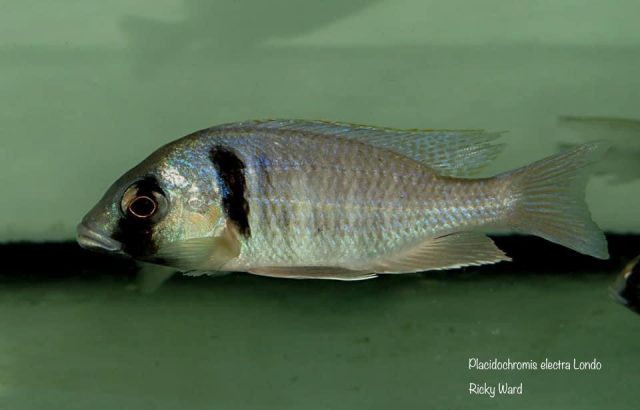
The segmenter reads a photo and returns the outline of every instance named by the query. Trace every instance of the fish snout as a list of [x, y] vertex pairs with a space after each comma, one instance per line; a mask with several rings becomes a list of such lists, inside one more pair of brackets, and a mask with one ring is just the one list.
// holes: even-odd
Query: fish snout
[[122, 250], [122, 243], [111, 238], [105, 233], [81, 223], [77, 228], [77, 243], [83, 248], [88, 250], [109, 253], [120, 253]]

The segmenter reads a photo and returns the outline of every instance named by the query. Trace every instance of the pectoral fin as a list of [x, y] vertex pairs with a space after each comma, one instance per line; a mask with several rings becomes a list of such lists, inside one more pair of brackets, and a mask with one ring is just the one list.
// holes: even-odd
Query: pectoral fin
[[227, 225], [223, 230], [219, 236], [211, 237], [195, 238], [179, 241], [175, 241], [160, 248], [154, 257], [164, 261], [163, 263], [186, 271], [213, 271], [218, 270], [225, 264], [240, 255], [240, 243], [236, 229], [231, 225]]
[[375, 262], [366, 268], [377, 273], [405, 273], [435, 270], [453, 269], [466, 266], [490, 264], [502, 261], [511, 261], [509, 257], [495, 245], [491, 239], [483, 234], [471, 232], [461, 232], [430, 239], [416, 246]]
[[259, 268], [253, 268], [248, 272], [257, 275], [281, 278], [300, 279], [327, 279], [347, 281], [356, 281], [374, 278], [378, 275], [369, 272], [357, 271], [334, 267], [263, 267]]

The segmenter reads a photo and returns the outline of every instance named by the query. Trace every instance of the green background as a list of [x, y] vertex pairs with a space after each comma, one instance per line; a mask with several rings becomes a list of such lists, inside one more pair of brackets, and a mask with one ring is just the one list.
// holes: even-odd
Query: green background
[[[223, 122], [271, 117], [336, 120], [399, 127], [506, 129], [507, 148], [488, 173], [514, 168], [558, 151], [560, 142], [579, 142], [585, 137], [557, 127], [558, 115], [589, 115], [637, 118], [640, 105], [640, 1], [359, 0], [296, 1], [292, 0], [22, 1], [11, 0], [0, 5], [0, 242], [23, 240], [70, 240], [78, 221], [118, 176], [163, 144], [189, 132]], [[0, 285], [0, 409], [263, 409], [361, 409], [550, 408], [566, 409], [637, 408], [638, 317], [609, 300], [606, 292], [615, 272], [556, 275], [552, 268], [544, 275], [507, 274], [454, 276], [409, 275], [357, 283], [276, 280], [241, 275], [173, 280], [150, 296], [127, 291], [121, 279], [24, 280]], [[602, 177], [594, 179], [587, 195], [596, 221], [609, 232], [640, 232], [638, 181], [615, 185]], [[476, 372], [466, 369], [469, 357], [521, 360], [601, 360], [604, 369], [598, 372]], [[525, 396], [491, 399], [467, 394], [469, 381], [524, 383]], [[640, 153], [639, 145], [629, 144], [621, 150]]]
[[[193, 131], [223, 122], [272, 117], [338, 120], [397, 127], [476, 128], [510, 131], [504, 138], [508, 148], [490, 170], [495, 172], [519, 166], [557, 151], [556, 143], [565, 137], [556, 125], [557, 115], [591, 115], [637, 118], [640, 99], [639, 4], [636, 0], [602, 1], [577, 0], [522, 2], [517, 1], [403, 0], [253, 1], [249, 0], [82, 1], [45, 2], [29, 0], [3, 2], [0, 18], [0, 117], [2, 140], [0, 147], [0, 240], [72, 239], [77, 222], [116, 178], [162, 144]], [[596, 221], [608, 230], [627, 232], [640, 230], [636, 209], [624, 203], [638, 203], [639, 183], [614, 185], [595, 179], [588, 194]]]

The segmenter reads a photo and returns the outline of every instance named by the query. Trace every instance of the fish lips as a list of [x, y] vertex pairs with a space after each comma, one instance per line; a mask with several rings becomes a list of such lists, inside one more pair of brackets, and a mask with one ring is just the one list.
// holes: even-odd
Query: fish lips
[[122, 243], [111, 238], [107, 234], [91, 228], [82, 223], [77, 226], [77, 241], [80, 246], [85, 249], [98, 252], [114, 254], [115, 253], [122, 253], [123, 247]]

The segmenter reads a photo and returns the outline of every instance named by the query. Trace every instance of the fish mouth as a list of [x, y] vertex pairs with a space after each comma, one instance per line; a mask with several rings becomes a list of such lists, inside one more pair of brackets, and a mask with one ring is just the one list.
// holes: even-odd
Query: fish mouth
[[83, 248], [88, 250], [109, 253], [120, 253], [122, 250], [122, 244], [106, 235], [105, 233], [90, 228], [83, 224], [77, 226], [77, 243]]

